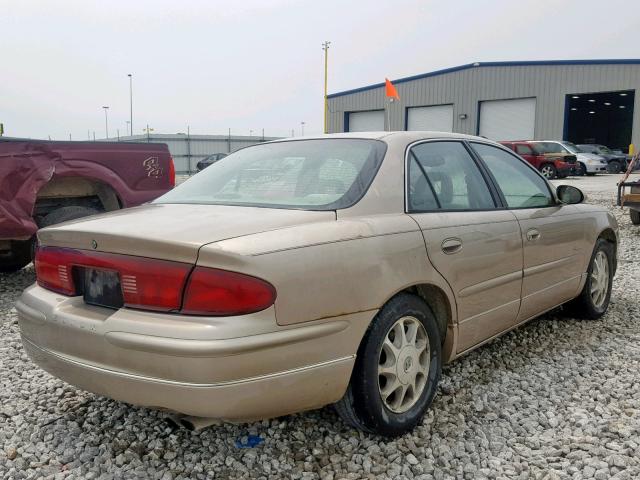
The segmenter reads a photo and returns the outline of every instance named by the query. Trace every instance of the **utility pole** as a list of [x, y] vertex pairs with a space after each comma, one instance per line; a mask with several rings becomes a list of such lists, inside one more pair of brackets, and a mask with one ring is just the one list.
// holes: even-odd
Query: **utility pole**
[[72, 141], [72, 136], [70, 132], [69, 136], [69, 140]]
[[119, 142], [120, 138], [119, 133], [119, 129], [117, 129], [117, 139]]
[[131, 122], [130, 121], [126, 121], [127, 127], [127, 134], [131, 136], [132, 134], [130, 127]]
[[104, 109], [105, 115], [105, 128], [106, 136], [107, 140], [109, 138], [108, 125], [108, 112], [109, 106], [103, 106], [102, 108]]
[[95, 131], [93, 131], [93, 140], [95, 143], [96, 140]]
[[329, 47], [331, 42], [325, 41], [322, 45], [324, 53], [324, 134], [328, 133], [328, 78], [328, 53]]
[[304, 130], [305, 122], [303, 121], [301, 121], [301, 136], [304, 136]]
[[133, 130], [132, 111], [132, 74], [128, 74], [129, 79], [130, 93], [130, 125], [131, 131], [130, 135], [133, 135]]

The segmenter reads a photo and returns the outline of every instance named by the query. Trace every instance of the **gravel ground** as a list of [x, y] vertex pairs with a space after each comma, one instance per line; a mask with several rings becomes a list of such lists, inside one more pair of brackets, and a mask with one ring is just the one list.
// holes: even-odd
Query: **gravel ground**
[[[640, 283], [640, 251], [636, 243], [640, 229], [629, 224], [628, 216], [611, 206], [611, 195], [589, 194], [590, 201], [610, 205], [621, 225], [620, 262], [609, 312], [598, 322], [563, 318], [557, 310], [465, 356], [444, 369], [441, 389], [422, 425], [399, 439], [388, 441], [345, 428], [331, 408], [248, 425], [227, 425], [193, 433], [172, 427], [161, 413], [123, 404], [70, 387], [33, 366], [21, 347], [14, 303], [21, 290], [35, 280], [32, 268], [0, 277], [0, 474], [0, 478], [147, 478], [168, 479], [191, 478], [252, 478], [357, 479], [361, 478], [426, 479], [516, 478], [521, 479], [640, 479], [640, 308], [634, 298]], [[237, 441], [246, 441], [249, 435], [259, 436], [264, 442], [253, 448], [239, 448]]]

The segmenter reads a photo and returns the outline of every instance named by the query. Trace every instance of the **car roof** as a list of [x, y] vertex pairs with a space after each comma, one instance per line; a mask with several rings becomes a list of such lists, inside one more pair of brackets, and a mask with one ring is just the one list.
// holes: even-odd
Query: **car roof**
[[386, 141], [401, 141], [412, 142], [424, 139], [456, 139], [477, 140], [494, 142], [483, 137], [456, 133], [433, 131], [371, 131], [369, 132], [350, 132], [326, 134], [313, 136], [294, 137], [279, 139], [267, 143], [273, 143], [296, 140], [308, 140], [334, 138], [359, 139], [372, 139]]

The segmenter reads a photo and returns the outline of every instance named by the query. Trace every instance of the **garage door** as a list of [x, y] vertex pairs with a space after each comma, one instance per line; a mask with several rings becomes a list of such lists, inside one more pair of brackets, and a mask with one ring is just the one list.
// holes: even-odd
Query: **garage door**
[[536, 102], [536, 98], [527, 98], [526, 99], [483, 101], [480, 105], [480, 119], [479, 134], [493, 140], [523, 140], [534, 139], [535, 114]]
[[453, 132], [453, 105], [438, 105], [440, 106], [412, 107], [407, 109], [407, 130], [439, 131], [446, 132]]
[[375, 131], [385, 131], [384, 118], [384, 110], [377, 110], [375, 111], [352, 112], [348, 114], [348, 128], [346, 131], [354, 132]]

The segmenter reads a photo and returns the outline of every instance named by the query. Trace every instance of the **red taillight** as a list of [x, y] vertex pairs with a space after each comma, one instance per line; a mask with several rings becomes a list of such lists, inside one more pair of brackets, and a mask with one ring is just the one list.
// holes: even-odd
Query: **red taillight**
[[226, 316], [248, 314], [266, 309], [274, 303], [276, 298], [275, 288], [268, 282], [249, 275], [206, 267], [194, 267], [189, 264], [149, 258], [57, 247], [39, 247], [36, 252], [35, 267], [38, 284], [44, 288], [69, 296], [81, 295], [80, 286], [75, 284], [76, 268], [94, 268], [118, 272], [125, 306], [140, 309], [160, 311], [171, 311], [194, 315]]
[[241, 315], [256, 312], [266, 309], [274, 303], [276, 298], [276, 290], [271, 284], [258, 278], [238, 273], [206, 267], [196, 267], [190, 277], [185, 292], [182, 310], [185, 314], [222, 316]]
[[151, 310], [168, 311], [180, 309], [185, 281], [193, 266], [189, 264], [141, 257], [54, 247], [39, 247], [36, 253], [35, 266], [38, 285], [66, 295], [79, 295], [78, 287], [74, 282], [74, 268], [88, 267], [119, 272], [124, 302], [126, 306]]
[[175, 187], [176, 181], [176, 175], [174, 162], [172, 157], [169, 157], [169, 182], [171, 186], [171, 187]]

